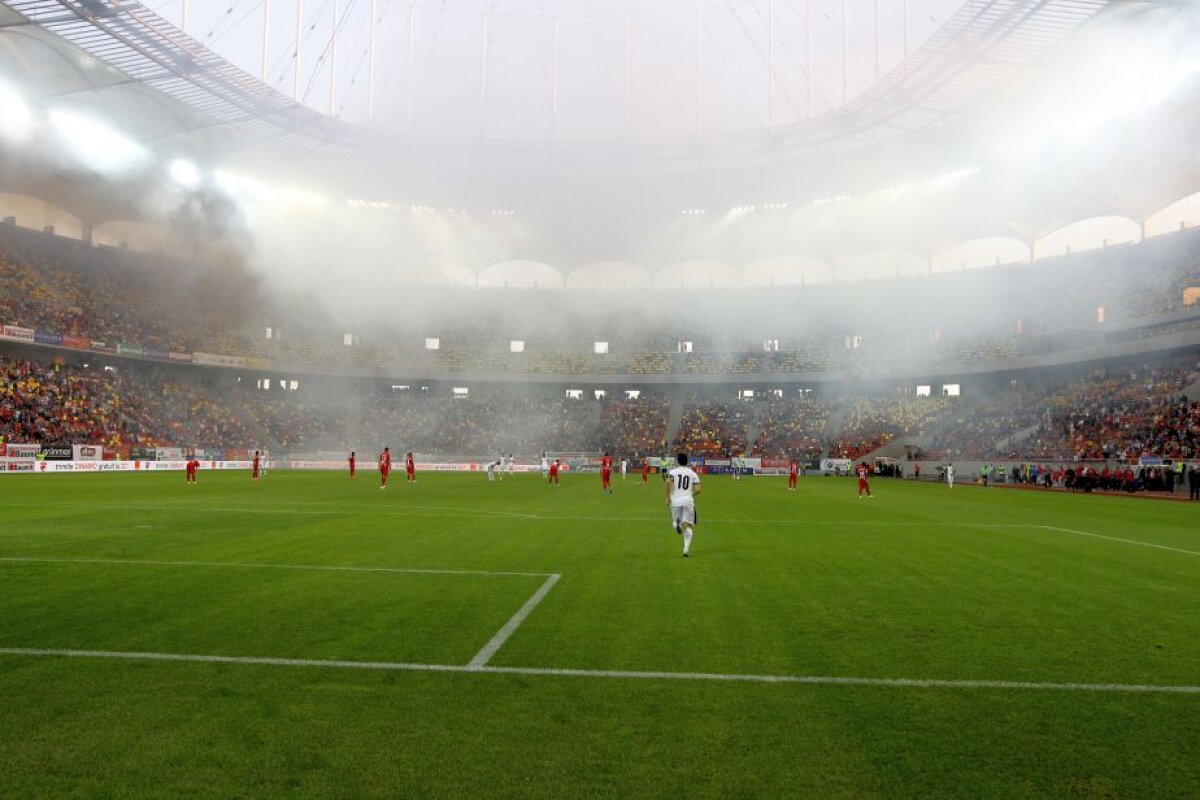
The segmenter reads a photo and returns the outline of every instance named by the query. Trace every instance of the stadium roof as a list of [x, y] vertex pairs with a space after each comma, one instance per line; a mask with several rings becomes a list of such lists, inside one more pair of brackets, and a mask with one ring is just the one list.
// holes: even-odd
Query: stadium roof
[[[800, 254], [834, 264], [876, 250], [904, 251], [930, 257], [975, 237], [1008, 237], [1030, 244], [1060, 227], [1088, 217], [1126, 217], [1139, 221], [1200, 187], [1200, 120], [1194, 112], [1195, 81], [1158, 116], [1127, 126], [1119, 137], [1098, 146], [1090, 130], [1071, 130], [1058, 144], [1017, 166], [1006, 160], [983, 163], [955, 194], [920, 194], [926, 217], [911, 219], [912, 194], [889, 194], [888, 185], [927, 182], [972, 165], [959, 159], [987, 128], [988, 112], [1020, 105], [1075, 55], [1070, 45], [1087, 35], [1089, 22], [1190, 7], [1168, 0], [1000, 0], [967, 2], [912, 56], [856, 100], [818, 117], [747, 134], [714, 136], [677, 143], [584, 142], [420, 141], [320, 114], [252, 77], [139, 3], [122, 0], [4, 0], [0, 5], [0, 74], [16, 80], [31, 99], [94, 111], [164, 155], [183, 154], [213, 167], [248, 162], [323, 186], [325, 180], [356, 197], [387, 201], [407, 212], [408, 202], [483, 214], [521, 202], [519, 223], [526, 234], [467, 264], [475, 270], [507, 260], [546, 263], [561, 273], [596, 261], [633, 261], [654, 271], [675, 262], [702, 260], [738, 265]], [[80, 180], [69, 171], [32, 174], [20, 156], [0, 149], [4, 190], [47, 200], [90, 222], [138, 218], [138, 195], [162, 175], [130, 178], [125, 185]], [[481, 232], [465, 215], [444, 220], [444, 228], [465, 243]], [[729, 213], [741, 204], [769, 205], [788, 200], [788, 210], [754, 215]], [[1087, 149], [1087, 166], [1053, 160]], [[680, 209], [708, 207], [708, 217], [680, 217]], [[1156, 16], [1142, 27], [1165, 27]]]
[[[281, 145], [301, 149], [324, 148], [344, 140], [352, 130], [287, 99], [178, 31], [140, 3], [127, 0], [13, 0], [0, 7], [0, 40], [12, 48], [28, 70], [24, 83], [47, 90], [45, 77], [53, 75], [52, 96], [86, 94], [97, 104], [111, 110], [110, 100], [131, 113], [121, 118], [135, 138], [169, 143], [172, 138], [186, 136], [234, 150], [255, 144]], [[77, 50], [91, 58], [79, 59]]]
[[[725, 160], [803, 158], [885, 144], [948, 123], [984, 91], [1011, 76], [1107, 7], [1119, 4], [1104, 0], [968, 0], [917, 50], [856, 99], [831, 111], [754, 130], [708, 135], [696, 130], [683, 139], [653, 141], [619, 137], [612, 140], [523, 142], [489, 134], [485, 117], [458, 146], [505, 163], [571, 159], [703, 163]], [[299, 152], [361, 145], [369, 138], [374, 146], [399, 145], [409, 151], [419, 142], [322, 115], [241, 70], [137, 1], [127, 0], [5, 0], [0, 23], [9, 42], [31, 64], [41, 60], [35, 52], [52, 53], [79, 78], [75, 86], [60, 86], [59, 92], [89, 92], [101, 102], [114, 94], [129, 95], [133, 84], [147, 88], [146, 106], [162, 106], [163, 95], [177, 103], [168, 123], [153, 109], [139, 132], [137, 115], [124, 118], [133, 135], [169, 142], [182, 136], [233, 152], [257, 145], [291, 148]], [[82, 65], [72, 51], [76, 48], [107, 68], [103, 76], [91, 65]], [[428, 143], [446, 145], [445, 137]]]

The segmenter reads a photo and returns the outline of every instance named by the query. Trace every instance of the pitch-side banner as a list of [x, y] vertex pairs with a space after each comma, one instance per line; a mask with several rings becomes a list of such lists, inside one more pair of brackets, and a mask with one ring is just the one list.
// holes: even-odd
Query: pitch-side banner
[[[415, 466], [417, 472], [439, 471], [466, 472], [486, 472], [486, 463], [475, 462], [431, 463], [417, 462]], [[287, 462], [291, 469], [316, 470], [349, 470], [347, 461], [317, 460], [294, 460]], [[376, 460], [360, 460], [357, 465], [357, 471], [364, 472], [377, 471], [378, 467]], [[514, 465], [513, 472], [527, 473], [540, 471], [540, 465]], [[392, 472], [403, 473], [403, 462], [394, 462]], [[509, 470], [496, 468], [495, 474], [505, 474]]]
[[99, 445], [72, 445], [72, 456], [74, 461], [103, 461], [103, 447]]
[[247, 365], [247, 359], [239, 356], [231, 356], [198, 352], [193, 352], [192, 359], [194, 363], [202, 365], [209, 365], [233, 367], [243, 367]]
[[74, 455], [72, 446], [68, 445], [48, 445], [42, 448], [42, 455], [46, 460], [61, 461], [67, 461], [72, 460]]
[[2, 331], [4, 338], [25, 341], [34, 341], [35, 337], [35, 330], [11, 325], [4, 325]]
[[13, 443], [9, 443], [0, 447], [3, 451], [0, 454], [12, 458], [19, 458], [34, 459], [42, 450], [41, 445], [37, 444]]
[[[0, 474], [26, 473], [43, 474], [117, 472], [185, 471], [187, 462], [182, 460], [164, 462], [148, 461], [33, 461], [23, 460], [0, 462]], [[252, 466], [250, 461], [200, 461], [200, 470], [249, 470]]]

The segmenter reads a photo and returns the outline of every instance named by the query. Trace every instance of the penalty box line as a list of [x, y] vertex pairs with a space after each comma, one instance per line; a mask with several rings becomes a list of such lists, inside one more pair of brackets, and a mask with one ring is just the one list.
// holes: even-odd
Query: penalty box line
[[542, 585], [471, 660], [468, 665], [469, 669], [478, 670], [485, 667], [499, 649], [541, 602], [562, 576], [552, 573]]
[[1168, 551], [1187, 555], [1200, 556], [1200, 551], [1196, 551], [1159, 544], [1119, 537], [1048, 525], [1037, 525], [1031, 527], [1037, 527], [1046, 530], [1068, 534], [1117, 542], [1132, 545]]
[[0, 648], [0, 655], [19, 657], [46, 657], [287, 667], [447, 673], [455, 673], [612, 679], [809, 685], [939, 690], [944, 689], [1036, 691], [1086, 693], [1200, 695], [1200, 686], [1184, 685], [1017, 681], [978, 679], [924, 679], [682, 672], [517, 667], [471, 666], [393, 662], [377, 662], [145, 652], [28, 648]]
[[470, 661], [466, 668], [475, 669], [483, 668], [546, 596], [562, 576], [557, 573], [544, 573], [439, 569], [370, 567], [252, 563], [85, 558], [0, 556], [2, 563], [51, 563], [111, 565], [171, 566], [230, 568], [256, 568], [267, 569], [346, 572], [477, 576], [492, 577], [546, 577], [545, 581]]

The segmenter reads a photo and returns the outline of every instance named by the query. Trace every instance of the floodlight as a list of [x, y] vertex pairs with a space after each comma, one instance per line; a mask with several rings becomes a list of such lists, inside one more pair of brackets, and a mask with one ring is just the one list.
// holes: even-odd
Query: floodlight
[[169, 164], [168, 171], [172, 179], [179, 185], [187, 189], [193, 189], [200, 185], [201, 175], [199, 168], [192, 162], [178, 157]]
[[21, 95], [12, 87], [4, 81], [0, 81], [0, 138], [12, 141], [23, 141], [30, 135], [35, 124], [35, 117], [33, 111]]
[[122, 170], [136, 165], [149, 156], [146, 149], [112, 126], [97, 119], [69, 110], [57, 109], [49, 112], [48, 117], [65, 147], [88, 168], [103, 172]]

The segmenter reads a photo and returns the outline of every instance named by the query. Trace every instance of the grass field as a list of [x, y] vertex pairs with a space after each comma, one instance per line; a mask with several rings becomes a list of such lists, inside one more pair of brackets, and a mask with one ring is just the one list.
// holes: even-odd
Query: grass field
[[182, 474], [15, 476], [0, 481], [0, 791], [4, 796], [635, 797], [1200, 797], [1200, 505], [875, 480], [876, 499], [858, 500], [851, 479], [807, 478], [790, 494], [781, 479], [706, 480], [692, 559], [682, 559], [658, 483], [618, 480], [612, 496], [600, 493], [598, 476], [570, 476], [556, 489], [529, 475], [490, 485], [481, 475], [431, 474], [378, 491], [376, 475], [275, 472], [258, 484], [242, 474], [201, 473], [198, 486], [186, 486]]

